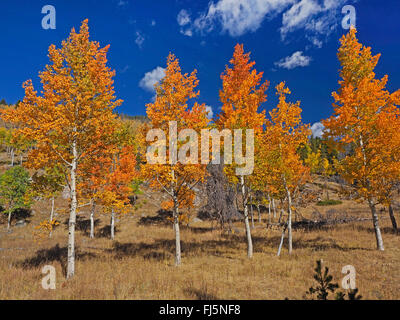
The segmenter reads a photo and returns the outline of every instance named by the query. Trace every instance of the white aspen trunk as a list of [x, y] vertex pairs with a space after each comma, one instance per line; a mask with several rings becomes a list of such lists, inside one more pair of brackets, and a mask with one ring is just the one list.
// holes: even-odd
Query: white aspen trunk
[[282, 247], [283, 245], [284, 237], [288, 224], [286, 223], [282, 232], [281, 237], [280, 243], [278, 249], [277, 256], [280, 256]]
[[23, 161], [23, 155], [21, 152], [20, 157], [20, 164], [22, 167]]
[[73, 154], [73, 158], [70, 173], [71, 182], [70, 184], [71, 202], [69, 222], [68, 243], [68, 251], [67, 272], [67, 279], [71, 279], [74, 275], [75, 271], [75, 235], [76, 215], [77, 203], [76, 180], [77, 156], [77, 150], [76, 141], [74, 141], [72, 148]]
[[377, 249], [381, 251], [384, 251], [384, 248], [383, 241], [379, 225], [379, 219], [376, 210], [376, 206], [370, 198], [368, 201], [371, 211], [373, 222], [376, 238], [377, 245]]
[[288, 206], [288, 220], [287, 224], [288, 232], [288, 251], [290, 255], [292, 252], [292, 208], [291, 210], [292, 203], [291, 194], [289, 189], [287, 185], [285, 177], [283, 177], [284, 185], [287, 194]]
[[10, 206], [10, 209], [8, 211], [8, 221], [7, 230], [9, 231], [11, 227], [11, 220], [12, 210]]
[[249, 221], [248, 212], [248, 208], [247, 203], [245, 189], [244, 178], [245, 177], [241, 176], [241, 182], [242, 192], [243, 202], [245, 227], [247, 239], [247, 252], [248, 258], [252, 258], [253, 254], [253, 247], [251, 233]]
[[[377, 249], [381, 251], [384, 251], [383, 241], [379, 225], [379, 221], [378, 216], [376, 210], [376, 206], [372, 199], [369, 196], [368, 201], [368, 203], [371, 211], [376, 238], [377, 245]], [[360, 133], [360, 145], [362, 150], [364, 166], [367, 167], [367, 159], [362, 135]], [[368, 185], [369, 187], [369, 182]]]
[[111, 230], [111, 240], [114, 240], [115, 236], [115, 213], [113, 208], [111, 211], [111, 224], [110, 222]]
[[[53, 220], [54, 212], [54, 204], [55, 200], [53, 196], [51, 199], [51, 209], [50, 216], [49, 220], [50, 218], [50, 224]], [[53, 237], [52, 236], [52, 229], [49, 234], [49, 238]], [[53, 229], [53, 224], [52, 227]]]
[[174, 205], [173, 212], [174, 224], [176, 248], [175, 261], [175, 266], [180, 266], [181, 264], [181, 247], [180, 236], [179, 217], [179, 212], [178, 201], [175, 195], [174, 197]]
[[171, 172], [172, 180], [173, 182], [171, 188], [171, 192], [170, 190], [173, 200], [173, 218], [174, 222], [175, 240], [176, 247], [175, 258], [175, 266], [180, 266], [181, 264], [181, 245], [180, 236], [179, 215], [179, 203], [175, 188], [175, 171], [173, 168]]
[[290, 191], [287, 191], [288, 195], [288, 233], [288, 250], [290, 255], [292, 252], [292, 212], [291, 207], [292, 203], [291, 198]]
[[275, 220], [276, 218], [276, 211], [275, 200], [276, 199], [272, 198], [272, 203], [274, 215], [275, 216], [273, 216]]
[[95, 207], [96, 205], [94, 200], [93, 199], [91, 204], [90, 221], [90, 238], [93, 239], [94, 237], [94, 221]]

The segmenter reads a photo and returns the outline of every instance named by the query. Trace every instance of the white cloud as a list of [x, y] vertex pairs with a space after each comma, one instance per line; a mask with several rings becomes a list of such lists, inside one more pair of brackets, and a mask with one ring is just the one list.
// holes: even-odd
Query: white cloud
[[153, 70], [146, 73], [145, 73], [144, 77], [140, 80], [139, 85], [141, 88], [145, 90], [150, 92], [155, 93], [155, 90], [154, 85], [160, 81], [165, 75], [165, 69], [159, 66], [154, 69]]
[[312, 0], [302, 0], [295, 4], [288, 10], [283, 14], [282, 21], [282, 26], [280, 30], [283, 38], [287, 32], [291, 31], [296, 28], [299, 28], [300, 26], [304, 26], [308, 19], [315, 14], [320, 12], [322, 9], [316, 1]]
[[211, 106], [206, 105], [207, 118], [210, 119], [212, 119], [214, 114]]
[[282, 40], [285, 40], [289, 34], [295, 31], [303, 30], [305, 38], [309, 40], [311, 44], [317, 47], [321, 47], [324, 39], [328, 37], [341, 21], [341, 8], [349, 0], [212, 0], [204, 12], [197, 14], [196, 18], [192, 19], [186, 10], [182, 9], [178, 15], [178, 24], [185, 27], [186, 32], [181, 29], [181, 33], [187, 32], [191, 34], [196, 31], [201, 34], [208, 33], [219, 28], [233, 37], [237, 37], [249, 32], [254, 32], [258, 30], [266, 18], [272, 18], [279, 14], [283, 13], [282, 18], [282, 24], [279, 30]]
[[180, 31], [183, 35], [187, 36], [192, 37], [193, 33], [194, 32], [190, 29], [185, 30], [181, 29]]
[[242, 35], [248, 32], [254, 32], [260, 27], [262, 22], [267, 15], [273, 15], [282, 12], [287, 6], [296, 0], [219, 0], [217, 3], [210, 2], [207, 12], [200, 15], [193, 23], [193, 27], [200, 32], [209, 32], [214, 29], [216, 23], [220, 23], [222, 27], [222, 32], [227, 32], [233, 37]]
[[312, 135], [315, 139], [315, 137], [319, 137], [321, 138], [324, 132], [324, 125], [318, 121], [311, 126]]
[[189, 13], [184, 9], [183, 9], [178, 13], [177, 20], [177, 21], [180, 26], [184, 26], [190, 23], [191, 21], [191, 19]]
[[305, 30], [306, 38], [312, 42], [316, 47], [321, 47], [322, 45], [321, 37], [328, 37], [337, 26], [340, 21], [340, 8], [345, 4], [346, 0], [300, 0], [284, 13], [282, 19], [282, 26], [280, 29], [282, 39], [285, 39], [288, 34], [297, 30]]
[[312, 59], [312, 58], [308, 56], [304, 56], [302, 51], [299, 51], [295, 52], [290, 56], [284, 58], [277, 62], [275, 62], [275, 65], [282, 68], [289, 69], [289, 70], [298, 67], [304, 67], [309, 65]]
[[192, 37], [193, 33], [192, 27], [190, 25], [191, 21], [190, 14], [184, 9], [183, 9], [178, 13], [177, 20], [177, 21], [180, 27], [181, 25], [180, 32], [180, 33], [186, 36]]
[[135, 42], [137, 44], [139, 48], [142, 48], [142, 46], [145, 40], [144, 36], [140, 33], [142, 32], [136, 31], [136, 35]]

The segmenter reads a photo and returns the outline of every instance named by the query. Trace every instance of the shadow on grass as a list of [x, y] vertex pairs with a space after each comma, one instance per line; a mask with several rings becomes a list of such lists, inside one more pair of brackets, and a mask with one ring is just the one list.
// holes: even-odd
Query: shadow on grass
[[195, 288], [189, 287], [184, 290], [184, 293], [188, 295], [196, 297], [197, 300], [219, 300], [216, 296], [212, 294], [207, 292], [208, 291], [203, 289], [201, 290]]
[[[29, 224], [30, 222], [29, 218], [33, 217], [32, 216], [32, 212], [30, 209], [22, 208], [18, 208], [20, 209], [16, 209], [12, 212], [11, 219], [11, 224], [15, 221], [23, 220], [26, 224]], [[0, 224], [7, 224], [7, 215], [4, 208], [0, 205]]]
[[[398, 231], [395, 230], [391, 227], [381, 227], [380, 229], [382, 234], [389, 234], [396, 235], [400, 235], [400, 229], [396, 230]], [[356, 227], [357, 231], [366, 232], [375, 234], [375, 231], [373, 227], [368, 227], [361, 225], [359, 225]]]
[[[111, 238], [111, 226], [109, 225], [107, 225], [95, 231], [95, 238]], [[120, 231], [118, 229], [115, 225], [114, 228], [114, 234], [118, 234], [116, 233]]]
[[[67, 254], [68, 252], [67, 247], [61, 247], [60, 248], [58, 244], [51, 248], [39, 250], [36, 253], [34, 257], [28, 258], [18, 263], [17, 266], [22, 267], [23, 269], [27, 269], [36, 268], [48, 264], [55, 262], [59, 262], [61, 266], [64, 276], [66, 276], [67, 264]], [[79, 248], [75, 247], [76, 253], [75, 251], [75, 256], [76, 260], [83, 260], [89, 258], [93, 258], [97, 256], [92, 253], [85, 253], [79, 252]]]
[[146, 226], [147, 225], [171, 225], [171, 221], [167, 219], [172, 217], [172, 211], [170, 211], [161, 209], [157, 211], [157, 215], [156, 216], [142, 217], [137, 224]]
[[[117, 259], [121, 259], [125, 257], [141, 256], [146, 259], [159, 261], [173, 258], [175, 249], [175, 239], [159, 239], [150, 244], [148, 243], [122, 243], [116, 242], [112, 249], [108, 249], [108, 253], [112, 254]], [[225, 258], [230, 258], [231, 253], [243, 249], [246, 243], [246, 236], [230, 235], [225, 235], [219, 240], [210, 240], [199, 242], [189, 242], [181, 241], [181, 246], [182, 254], [189, 256], [210, 255]], [[308, 240], [294, 239], [293, 244], [294, 250], [299, 249], [310, 249], [314, 251], [328, 250], [332, 249], [344, 252], [359, 250], [371, 251], [373, 249], [358, 247], [343, 247], [339, 245], [332, 239], [324, 239], [322, 236], [317, 238]], [[280, 236], [268, 237], [270, 238], [258, 237], [253, 237], [254, 252], [262, 253], [263, 252], [270, 252], [270, 249], [277, 250], [280, 242]], [[283, 248], [287, 248], [287, 237], [285, 237]]]

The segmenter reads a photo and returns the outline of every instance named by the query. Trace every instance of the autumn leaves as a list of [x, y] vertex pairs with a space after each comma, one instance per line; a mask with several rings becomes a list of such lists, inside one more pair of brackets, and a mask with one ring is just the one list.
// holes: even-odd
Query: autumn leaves
[[[385, 89], [387, 77], [377, 80], [373, 71], [379, 59], [357, 41], [354, 28], [342, 39], [338, 56], [342, 65], [340, 91], [334, 93], [334, 115], [324, 122], [333, 148], [351, 146], [352, 151], [333, 163], [319, 159], [318, 153], [303, 162], [298, 150], [309, 142], [310, 127], [302, 123], [300, 102], [289, 102], [290, 90], [283, 81], [276, 86], [279, 104], [266, 115], [263, 105], [267, 100], [268, 81], [262, 81], [263, 73], [256, 71], [248, 53], [244, 53], [243, 45], [236, 45], [230, 64], [221, 75], [222, 87], [220, 91], [221, 113], [211, 121], [207, 118], [206, 105], [198, 102], [199, 94], [196, 70], [189, 74], [182, 73], [178, 59], [172, 54], [168, 55], [165, 77], [156, 85], [156, 100], [147, 105], [148, 123], [132, 131], [126, 123], [115, 117], [114, 109], [123, 102], [116, 99], [113, 84], [114, 73], [107, 65], [107, 47], [101, 49], [98, 43], [89, 40], [88, 23], [85, 19], [78, 34], [74, 29], [58, 50], [53, 44], [49, 49], [50, 63], [40, 75], [43, 87], [42, 95], [38, 95], [30, 81], [25, 82], [25, 99], [14, 109], [7, 109], [2, 114], [2, 118], [16, 127], [15, 134], [33, 142], [34, 147], [29, 153], [27, 167], [44, 172], [43, 178], [36, 177], [36, 182], [53, 200], [61, 185], [67, 186], [70, 196], [67, 279], [75, 274], [75, 227], [78, 208], [88, 201], [91, 207], [91, 238], [94, 233], [94, 213], [97, 204], [110, 214], [111, 237], [114, 237], [115, 214], [128, 211], [129, 197], [134, 191], [134, 180], [139, 179], [155, 190], [165, 193], [168, 199], [159, 205], [171, 211], [175, 235], [175, 265], [181, 265], [181, 242], [180, 225], [183, 209], [192, 209], [197, 192], [196, 186], [202, 184], [207, 176], [207, 164], [220, 157], [224, 160], [224, 171], [228, 182], [240, 188], [248, 257], [253, 257], [253, 247], [249, 217], [249, 209], [254, 195], [261, 194], [267, 199], [279, 199], [288, 216], [283, 227], [282, 241], [287, 229], [289, 254], [292, 250], [292, 219], [295, 203], [303, 185], [311, 178], [310, 173], [318, 165], [326, 177], [336, 171], [357, 189], [359, 197], [367, 201], [371, 210], [379, 249], [384, 250], [376, 209], [378, 203], [391, 204], [393, 191], [400, 175], [399, 164], [400, 153], [399, 90], [391, 94]], [[254, 158], [251, 171], [244, 173], [238, 170], [248, 165], [245, 158], [248, 154]], [[188, 159], [203, 159], [204, 153], [211, 154], [207, 161], [177, 161], [179, 154]], [[150, 150], [156, 158], [161, 156], [164, 162], [152, 162], [146, 155]], [[201, 147], [191, 142], [201, 134]], [[214, 142], [220, 143], [223, 136], [223, 147], [214, 150]], [[217, 135], [203, 135], [204, 130], [210, 130]], [[236, 154], [232, 160], [232, 148]]]
[[400, 103], [400, 90], [390, 94], [386, 88], [388, 78], [387, 74], [381, 79], [376, 79], [374, 70], [379, 60], [380, 54], [373, 56], [370, 49], [361, 45], [356, 38], [356, 31], [353, 27], [347, 35], [342, 37], [338, 57], [342, 67], [340, 74], [341, 78], [339, 91], [332, 94], [335, 100], [333, 116], [323, 122], [327, 129], [326, 134], [337, 148], [342, 149], [347, 145], [351, 146], [352, 152], [338, 163], [338, 172], [348, 183], [353, 184], [357, 191], [357, 197], [367, 201], [371, 211], [378, 249], [384, 249], [376, 208], [377, 204], [391, 205], [394, 188], [398, 181], [400, 172], [399, 159], [400, 135], [399, 108], [397, 107]]
[[52, 44], [49, 49], [50, 64], [39, 74], [43, 87], [43, 92], [40, 97], [34, 89], [31, 80], [24, 83], [25, 99], [14, 109], [7, 110], [2, 114], [3, 120], [17, 125], [16, 133], [36, 143], [29, 153], [26, 164], [29, 168], [36, 169], [58, 168], [69, 191], [70, 201], [67, 278], [71, 278], [75, 271], [75, 227], [78, 208], [89, 198], [94, 203], [99, 201], [113, 213], [122, 210], [131, 191], [129, 184], [135, 175], [135, 154], [132, 146], [118, 134], [119, 123], [113, 111], [122, 101], [116, 100], [113, 84], [114, 72], [107, 67], [107, 56], [108, 46], [102, 49], [98, 43], [89, 40], [88, 20], [84, 20], [78, 34], [73, 28], [68, 39], [62, 42], [62, 46], [58, 49]]

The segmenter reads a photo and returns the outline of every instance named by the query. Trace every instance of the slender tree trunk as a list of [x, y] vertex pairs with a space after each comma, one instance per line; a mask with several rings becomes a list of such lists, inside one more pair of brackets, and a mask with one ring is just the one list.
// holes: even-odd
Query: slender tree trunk
[[391, 204], [389, 204], [388, 208], [389, 214], [393, 228], [393, 229], [397, 234], [398, 230], [397, 223], [394, 215], [393, 208]]
[[[49, 220], [50, 218], [50, 223], [52, 223], [54, 214], [54, 204], [55, 200], [53, 196], [50, 201], [51, 201], [51, 211], [50, 216]], [[49, 238], [53, 237], [52, 236], [52, 229], [49, 234]], [[53, 228], [53, 225], [50, 227]]]
[[246, 233], [248, 246], [247, 247], [247, 252], [248, 258], [252, 258], [253, 254], [253, 249], [251, 233], [248, 214], [248, 209], [245, 190], [244, 178], [245, 177], [241, 176], [241, 184], [243, 201], [244, 215]]
[[288, 249], [290, 255], [292, 252], [292, 207], [292, 203], [291, 194], [289, 189], [287, 185], [285, 177], [283, 177], [284, 185], [287, 194], [288, 208], [288, 223], [287, 221], [288, 229]]
[[383, 251], [384, 251], [384, 247], [381, 233], [379, 225], [379, 219], [376, 210], [376, 206], [370, 198], [368, 201], [371, 211], [373, 222], [376, 238], [377, 245], [377, 249]]
[[22, 167], [23, 161], [23, 155], [21, 152], [20, 157], [20, 164]]
[[287, 191], [288, 195], [288, 215], [288, 250], [290, 255], [292, 252], [292, 211], [291, 207], [292, 203], [291, 198], [290, 191]]
[[262, 219], [261, 218], [260, 205], [259, 200], [257, 203], [258, 218], [258, 221], [261, 225]]
[[280, 244], [278, 249], [277, 256], [280, 256], [281, 251], [284, 239], [284, 237], [288, 224], [286, 223], [283, 229], [281, 236]]
[[180, 235], [179, 216], [179, 210], [178, 201], [175, 195], [174, 200], [174, 205], [173, 212], [175, 236], [176, 244], [175, 264], [176, 266], [180, 266], [181, 264], [181, 248]]
[[114, 208], [112, 208], [111, 213], [111, 220], [110, 224], [111, 228], [111, 240], [114, 240], [115, 236], [115, 213]]
[[94, 200], [93, 199], [91, 204], [90, 219], [90, 238], [93, 239], [94, 237], [94, 217], [96, 204]]
[[272, 203], [274, 215], [274, 219], [276, 219], [276, 209], [275, 200], [276, 199], [272, 198]]
[[69, 222], [68, 245], [68, 252], [67, 273], [67, 279], [71, 279], [74, 275], [75, 271], [75, 237], [76, 215], [77, 203], [76, 180], [77, 158], [77, 152], [76, 141], [74, 141], [72, 149], [73, 153], [73, 157], [72, 164], [70, 172], [71, 183], [70, 184], [71, 202]]
[[252, 229], [254, 229], [255, 228], [254, 221], [253, 207], [252, 196], [250, 196], [250, 211], [251, 217]]
[[9, 231], [11, 227], [11, 220], [12, 210], [10, 206], [10, 209], [8, 211], [8, 221], [7, 230]]

